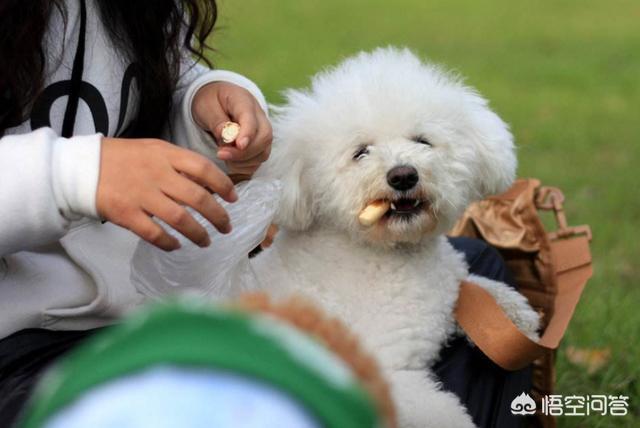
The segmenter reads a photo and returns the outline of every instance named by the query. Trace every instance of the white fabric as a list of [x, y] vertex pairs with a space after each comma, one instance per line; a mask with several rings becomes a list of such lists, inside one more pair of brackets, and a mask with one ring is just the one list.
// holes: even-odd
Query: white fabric
[[[52, 103], [48, 116], [49, 126], [34, 130], [31, 119], [14, 128], [8, 129], [0, 140], [0, 276], [0, 338], [22, 328], [45, 327], [60, 329], [90, 328], [107, 323], [141, 301], [128, 279], [128, 260], [137, 242], [135, 235], [111, 224], [102, 224], [97, 217], [95, 198], [99, 175], [101, 137], [90, 106], [81, 98], [74, 129], [74, 137], [66, 139], [59, 136], [67, 102], [66, 95]], [[121, 104], [121, 89], [123, 76], [128, 65], [114, 49], [101, 25], [94, 1], [88, 1], [85, 61], [83, 81], [95, 88], [103, 100], [108, 118], [107, 135], [112, 136], [125, 129], [137, 112], [137, 89], [134, 82], [122, 125], [118, 126]], [[215, 159], [216, 147], [212, 139], [195, 124], [191, 115], [191, 102], [198, 89], [209, 82], [226, 81], [242, 86], [253, 94], [265, 110], [267, 105], [257, 86], [247, 79], [232, 72], [206, 69], [186, 57], [174, 99], [174, 108], [167, 129], [167, 139]], [[54, 7], [47, 34], [48, 54], [45, 86], [69, 80], [79, 32], [79, 2], [67, 0], [67, 27], [63, 36], [63, 19]]]

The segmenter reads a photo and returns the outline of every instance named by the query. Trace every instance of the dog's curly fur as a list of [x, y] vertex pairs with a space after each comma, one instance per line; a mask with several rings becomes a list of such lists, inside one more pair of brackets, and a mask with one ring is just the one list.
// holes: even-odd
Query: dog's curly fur
[[[505, 190], [514, 179], [516, 164], [512, 136], [506, 124], [488, 107], [488, 102], [456, 76], [435, 65], [424, 63], [408, 50], [387, 48], [357, 55], [314, 77], [310, 90], [288, 90], [285, 105], [275, 109], [273, 155], [261, 174], [283, 180], [283, 194], [276, 222], [284, 229], [275, 244], [252, 262], [272, 294], [303, 293], [346, 322], [377, 357], [391, 384], [402, 427], [470, 427], [474, 424], [456, 396], [441, 390], [429, 371], [443, 344], [457, 331], [453, 313], [461, 281], [469, 275], [463, 257], [450, 246], [444, 235], [471, 202]], [[522, 297], [504, 284], [486, 280], [480, 284], [496, 296], [519, 327], [533, 337], [537, 328], [537, 315]], [[382, 199], [406, 206], [390, 212], [376, 224], [367, 228], [358, 223], [358, 214], [369, 202]], [[414, 187], [399, 190], [389, 185], [388, 172], [398, 166], [414, 168], [418, 176]], [[415, 204], [415, 208], [406, 208], [407, 200]]]

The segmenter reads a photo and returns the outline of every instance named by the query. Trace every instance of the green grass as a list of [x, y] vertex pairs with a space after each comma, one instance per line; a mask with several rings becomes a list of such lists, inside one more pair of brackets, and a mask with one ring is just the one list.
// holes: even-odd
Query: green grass
[[[640, 225], [640, 185], [636, 183], [635, 167], [640, 164], [640, 23], [640, 3], [636, 0], [477, 1], [471, 0], [319, 0], [221, 0], [219, 29], [212, 41], [218, 51], [213, 57], [218, 67], [236, 70], [252, 78], [262, 87], [270, 102], [277, 103], [284, 88], [305, 86], [311, 74], [357, 51], [390, 44], [408, 46], [423, 55], [459, 71], [490, 100], [495, 110], [511, 125], [519, 147], [520, 176], [540, 177], [544, 183], [561, 187], [567, 197], [567, 214], [572, 224], [590, 224], [594, 232], [593, 251], [596, 271], [586, 290], [558, 355], [558, 392], [564, 394], [622, 394], [630, 396], [631, 417], [619, 418], [606, 417], [560, 418], [561, 427], [640, 426], [640, 274], [638, 232]], [[605, 368], [592, 375], [568, 361], [564, 350], [570, 345], [581, 348], [610, 347], [613, 357]]]

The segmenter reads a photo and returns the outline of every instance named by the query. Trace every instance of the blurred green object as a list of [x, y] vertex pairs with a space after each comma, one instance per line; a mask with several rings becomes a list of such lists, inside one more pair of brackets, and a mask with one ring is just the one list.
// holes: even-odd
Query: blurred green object
[[[420, 54], [460, 72], [491, 101], [493, 108], [511, 125], [519, 148], [520, 177], [539, 177], [544, 183], [561, 188], [567, 197], [566, 212], [571, 224], [589, 224], [593, 231], [594, 276], [587, 287], [558, 355], [558, 393], [566, 395], [606, 394], [630, 396], [630, 414], [626, 417], [559, 417], [560, 427], [640, 426], [640, 296], [640, 235], [640, 194], [636, 171], [640, 163], [640, 2], [636, 0], [481, 1], [467, 0], [322, 0], [221, 0], [219, 28], [211, 41], [218, 51], [211, 56], [216, 66], [240, 71], [256, 81], [273, 104], [281, 100], [280, 92], [286, 88], [306, 86], [312, 74], [356, 51], [390, 44], [408, 46]], [[610, 363], [593, 374], [568, 360], [565, 351], [570, 346], [581, 348], [611, 348]]]
[[169, 366], [206, 369], [234, 374], [258, 381], [285, 393], [294, 401], [298, 403], [325, 428], [375, 428], [381, 426], [373, 399], [360, 385], [360, 381], [345, 363], [313, 339], [285, 323], [267, 315], [220, 308], [190, 300], [178, 303], [159, 304], [142, 310], [118, 325], [98, 334], [60, 360], [40, 381], [32, 397], [20, 428], [40, 428], [60, 411], [75, 403], [89, 392], [110, 382], [160, 366]]

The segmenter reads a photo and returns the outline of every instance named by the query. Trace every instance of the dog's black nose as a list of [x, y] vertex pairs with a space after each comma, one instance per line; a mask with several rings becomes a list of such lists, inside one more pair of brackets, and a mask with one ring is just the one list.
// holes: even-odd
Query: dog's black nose
[[406, 165], [400, 165], [402, 166], [397, 166], [388, 171], [387, 176], [387, 181], [390, 186], [396, 190], [405, 191], [411, 189], [418, 183], [419, 179], [418, 172], [414, 167]]

